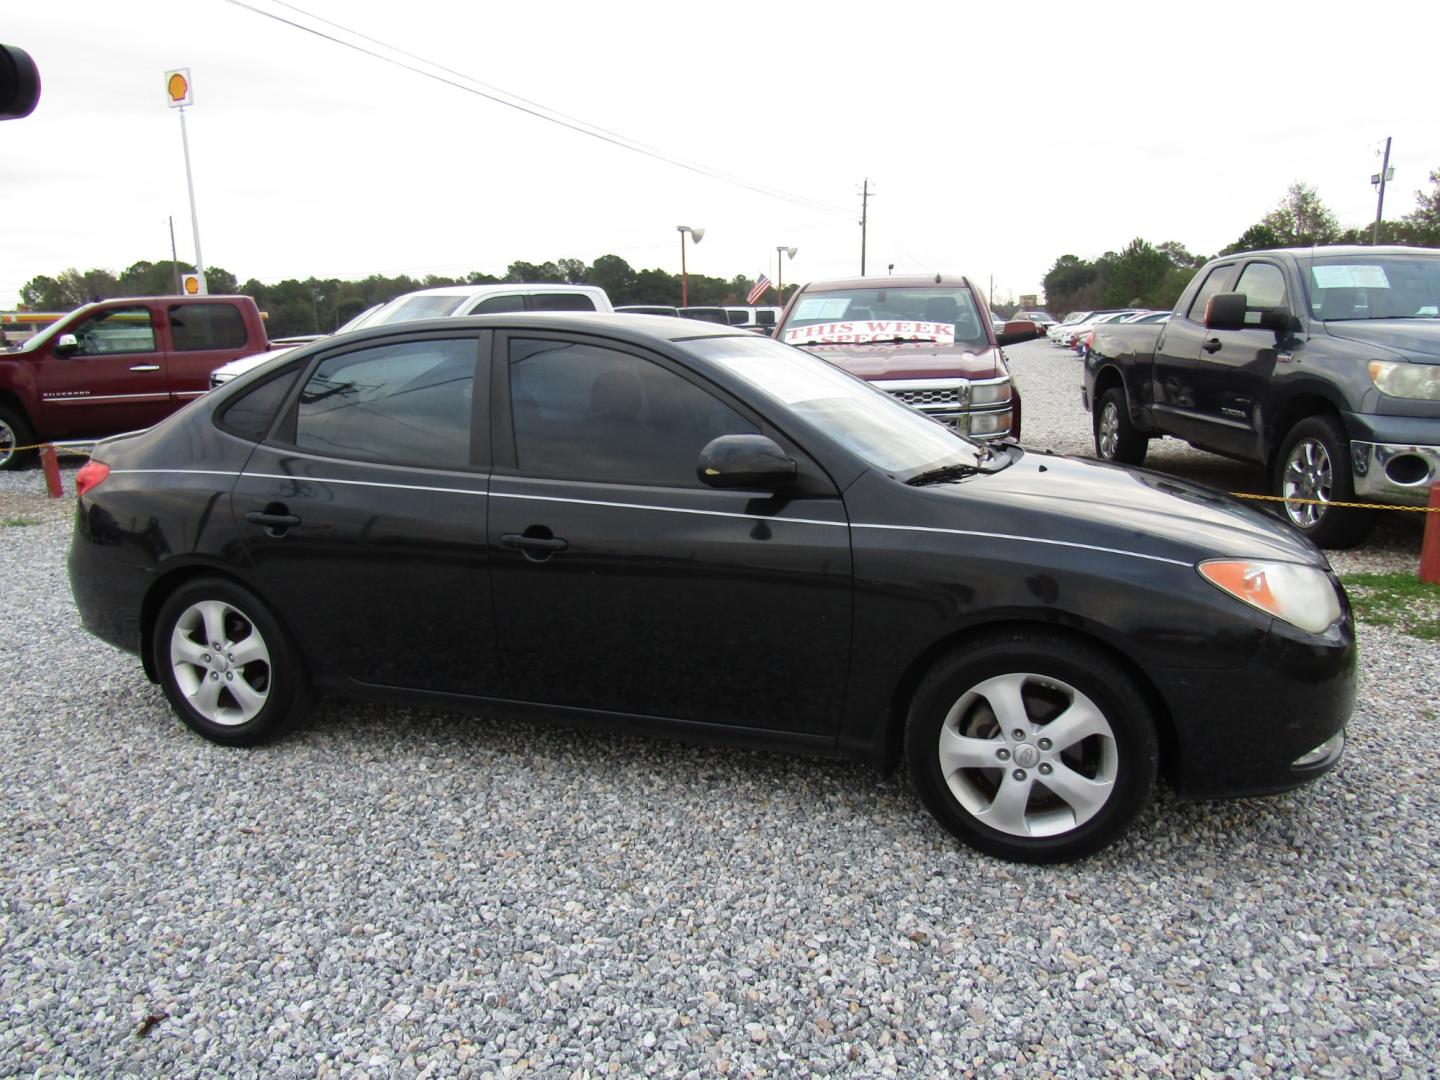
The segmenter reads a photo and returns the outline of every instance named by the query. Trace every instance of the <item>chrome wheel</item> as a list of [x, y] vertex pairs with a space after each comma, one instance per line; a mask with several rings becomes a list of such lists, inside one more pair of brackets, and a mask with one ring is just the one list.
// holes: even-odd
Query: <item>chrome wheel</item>
[[169, 659], [175, 684], [187, 703], [201, 716], [216, 725], [229, 726], [244, 724], [254, 718], [268, 702], [271, 686], [271, 659], [268, 646], [251, 617], [234, 605], [218, 600], [202, 600], [185, 608], [175, 621], [170, 638]]
[[1325, 504], [1331, 500], [1334, 483], [1334, 471], [1330, 455], [1324, 444], [1317, 438], [1303, 438], [1293, 446], [1283, 468], [1281, 494], [1288, 499], [1294, 498], [1318, 501], [1322, 505], [1285, 502], [1285, 511], [1291, 523], [1303, 529], [1314, 528], [1328, 509]]
[[1101, 709], [1075, 686], [1054, 677], [1015, 672], [986, 679], [963, 694], [950, 709], [941, 724], [937, 750], [941, 774], [955, 799], [981, 824], [1014, 837], [1047, 837], [1069, 832], [1093, 818], [1108, 803], [1118, 778], [1120, 765], [1115, 733]]
[[1103, 460], [1114, 460], [1118, 446], [1120, 421], [1118, 406], [1114, 400], [1107, 398], [1101, 410], [1097, 435], [1098, 450]]

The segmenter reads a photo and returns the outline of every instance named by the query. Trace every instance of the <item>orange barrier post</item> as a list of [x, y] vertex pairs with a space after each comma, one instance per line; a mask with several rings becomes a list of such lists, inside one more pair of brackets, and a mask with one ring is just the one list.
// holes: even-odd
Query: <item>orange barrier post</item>
[[1426, 516], [1426, 523], [1423, 536], [1418, 579], [1423, 583], [1440, 584], [1440, 482], [1430, 486], [1428, 505], [1431, 511]]
[[55, 449], [53, 445], [45, 444], [40, 449], [40, 456], [44, 471], [49, 497], [54, 498], [62, 498], [64, 493]]

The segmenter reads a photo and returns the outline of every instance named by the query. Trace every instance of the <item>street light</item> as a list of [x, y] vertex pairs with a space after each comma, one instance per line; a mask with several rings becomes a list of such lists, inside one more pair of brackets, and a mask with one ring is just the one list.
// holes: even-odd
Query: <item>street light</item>
[[783, 288], [783, 260], [780, 255], [787, 255], [792, 261], [798, 250], [797, 247], [780, 245], [776, 247], [777, 255], [777, 295], [779, 306], [784, 307]]
[[697, 245], [703, 238], [705, 228], [694, 228], [683, 225], [678, 225], [676, 230], [680, 233], [682, 268], [682, 307], [688, 306], [688, 283], [685, 253], [685, 235], [689, 233]]

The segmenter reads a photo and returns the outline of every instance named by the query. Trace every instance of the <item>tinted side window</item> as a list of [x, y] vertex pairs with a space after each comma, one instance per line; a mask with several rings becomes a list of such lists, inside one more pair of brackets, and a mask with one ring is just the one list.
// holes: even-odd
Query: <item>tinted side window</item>
[[695, 471], [700, 449], [721, 434], [757, 433], [758, 428], [715, 397], [658, 365], [629, 354], [585, 343], [519, 339], [511, 341], [509, 360], [510, 389], [518, 469], [530, 475], [615, 482], [701, 487]]
[[523, 294], [503, 294], [487, 298], [471, 309], [471, 314], [480, 314], [521, 311], [525, 310], [525, 302]]
[[[1253, 262], [1246, 266], [1235, 286], [1235, 291], [1247, 294], [1247, 308], [1265, 308], [1286, 306], [1286, 287], [1283, 273], [1278, 266], [1268, 263]], [[1247, 313], [1246, 322], [1258, 322], [1259, 313]], [[1256, 316], [1252, 321], [1250, 314]]]
[[534, 310], [543, 311], [596, 311], [592, 298], [585, 294], [551, 293], [533, 293], [531, 297]]
[[245, 392], [226, 405], [219, 414], [218, 423], [223, 429], [241, 437], [258, 442], [264, 438], [298, 373], [296, 369], [281, 374]]
[[92, 316], [73, 330], [79, 344], [76, 355], [103, 355], [155, 351], [156, 345], [152, 314], [147, 306], [108, 309]]
[[171, 328], [173, 348], [178, 351], [239, 348], [245, 345], [247, 336], [243, 318], [239, 310], [230, 304], [205, 304], [171, 305], [167, 312]]
[[470, 462], [472, 399], [477, 350], [474, 339], [420, 341], [376, 347], [324, 359], [301, 391], [296, 422], [295, 445], [317, 452], [371, 460], [441, 467], [462, 467]]
[[1234, 265], [1223, 265], [1215, 268], [1206, 277], [1188, 311], [1187, 317], [1194, 322], [1203, 323], [1206, 306], [1210, 297], [1218, 293], [1228, 291], [1229, 284], [1233, 279]]

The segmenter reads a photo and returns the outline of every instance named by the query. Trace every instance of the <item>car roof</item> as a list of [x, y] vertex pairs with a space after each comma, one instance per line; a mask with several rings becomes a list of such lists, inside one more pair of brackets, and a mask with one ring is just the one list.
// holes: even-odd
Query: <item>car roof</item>
[[411, 298], [418, 296], [436, 296], [477, 297], [488, 293], [521, 291], [536, 292], [560, 292], [582, 290], [599, 290], [599, 286], [584, 284], [500, 282], [461, 286], [445, 286], [416, 290], [402, 294], [394, 299]]
[[693, 319], [631, 313], [551, 312], [516, 312], [416, 320], [359, 329], [346, 336], [355, 340], [424, 331], [504, 328], [540, 330], [568, 330], [626, 336], [632, 338], [670, 341], [714, 337], [734, 337], [753, 339], [756, 335], [737, 326], [730, 326]]
[[1440, 249], [1434, 248], [1401, 246], [1397, 245], [1381, 246], [1355, 245], [1330, 245], [1326, 246], [1279, 248], [1241, 252], [1218, 258], [1214, 261], [1241, 259], [1254, 256], [1285, 255], [1300, 259], [1337, 256], [1346, 257], [1353, 256], [1440, 255]]

